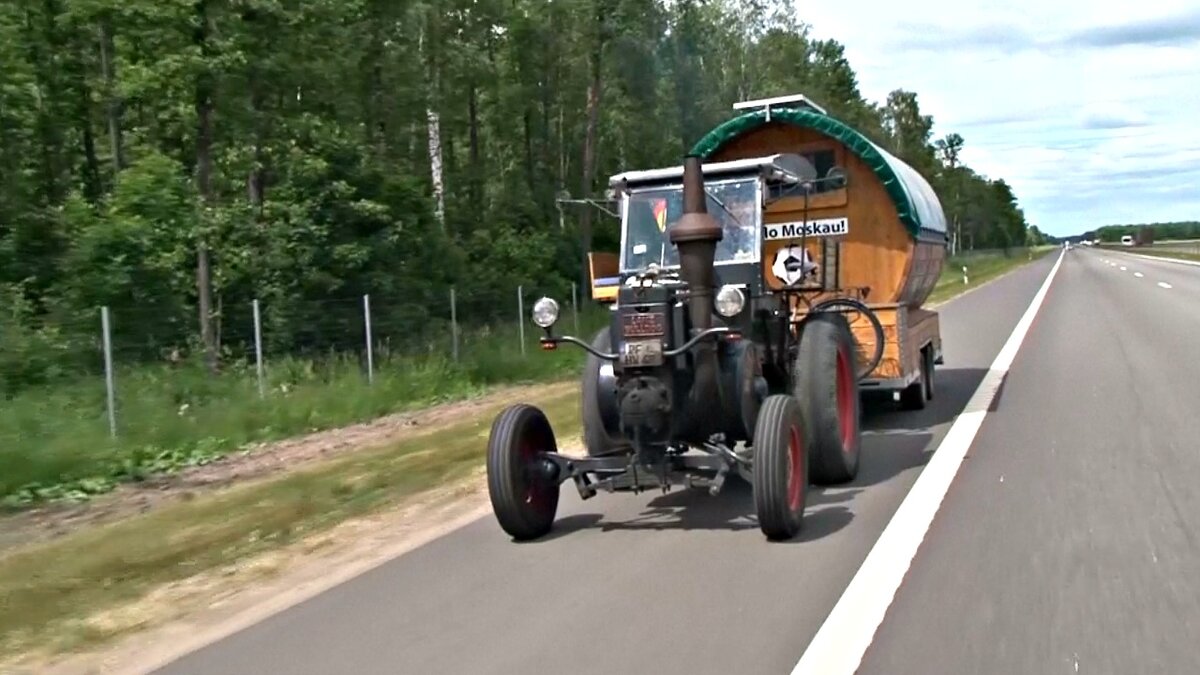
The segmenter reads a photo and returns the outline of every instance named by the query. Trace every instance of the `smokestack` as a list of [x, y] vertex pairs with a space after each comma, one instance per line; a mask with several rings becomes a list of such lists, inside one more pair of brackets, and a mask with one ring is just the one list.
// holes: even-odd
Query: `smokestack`
[[711, 327], [711, 316], [716, 243], [723, 238], [722, 228], [707, 211], [705, 191], [700, 157], [693, 155], [685, 157], [683, 176], [683, 215], [669, 231], [670, 240], [678, 247], [680, 260], [680, 274], [689, 287], [691, 313], [694, 326], [701, 330]]
[[[670, 229], [669, 238], [679, 249], [680, 275], [688, 286], [688, 306], [694, 334], [712, 327], [713, 300], [715, 281], [714, 269], [716, 244], [723, 238], [723, 231], [720, 225], [707, 211], [701, 160], [698, 156], [690, 155], [685, 158], [683, 177], [683, 215]], [[718, 366], [715, 346], [709, 339], [695, 345], [695, 377], [689, 394], [687, 407], [691, 434], [698, 440], [706, 439], [720, 414], [713, 414], [725, 409], [723, 392], [718, 381]]]

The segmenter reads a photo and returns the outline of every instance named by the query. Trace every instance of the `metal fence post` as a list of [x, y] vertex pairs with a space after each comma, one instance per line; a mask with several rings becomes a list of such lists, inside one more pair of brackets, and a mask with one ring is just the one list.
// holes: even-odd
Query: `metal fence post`
[[577, 294], [577, 283], [572, 281], [572, 303], [574, 327], [575, 335], [578, 336], [579, 332], [578, 305]]
[[451, 325], [452, 333], [452, 349], [453, 361], [457, 363], [459, 359], [459, 342], [456, 307], [456, 296], [455, 289], [452, 285], [450, 290]]
[[369, 299], [369, 294], [364, 294], [363, 299], [363, 303], [365, 334], [368, 376], [368, 383], [373, 385], [373, 354], [370, 304]]
[[115, 439], [117, 434], [116, 428], [115, 405], [115, 385], [112, 358], [111, 331], [109, 311], [108, 306], [101, 306], [102, 339], [104, 359], [107, 400], [107, 410], [110, 432], [110, 437]]
[[964, 285], [969, 285], [968, 276], [968, 270], [966, 265], [962, 266], [963, 280]]
[[519, 285], [518, 288], [518, 318], [519, 336], [522, 357], [526, 352], [525, 344], [524, 323], [523, 292], [523, 286]]
[[265, 398], [265, 388], [263, 358], [261, 334], [261, 323], [260, 308], [258, 299], [252, 300], [256, 365], [258, 387], [260, 398]]

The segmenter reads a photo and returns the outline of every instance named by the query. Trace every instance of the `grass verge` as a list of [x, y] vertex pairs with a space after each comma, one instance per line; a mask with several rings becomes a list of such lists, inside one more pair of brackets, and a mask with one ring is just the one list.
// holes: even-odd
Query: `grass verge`
[[1142, 255], [1151, 257], [1166, 258], [1173, 258], [1182, 260], [1195, 261], [1200, 262], [1200, 253], [1165, 250], [1158, 251], [1151, 249], [1141, 249], [1139, 250], [1127, 251], [1136, 255]]
[[[103, 609], [135, 600], [157, 586], [222, 566], [323, 531], [346, 519], [399, 504], [430, 489], [466, 477], [481, 464], [488, 431], [496, 410], [381, 449], [363, 451], [269, 481], [238, 486], [201, 499], [166, 506], [143, 516], [88, 530], [0, 558], [0, 654], [14, 654], [34, 648], [59, 653], [109, 640], [125, 630], [93, 619]], [[546, 411], [561, 442], [579, 435], [578, 394], [559, 390], [529, 400]]]
[[[65, 500], [80, 501], [112, 489], [118, 484], [208, 463], [243, 446], [343, 426], [437, 403], [467, 398], [500, 384], [542, 382], [570, 376], [581, 366], [585, 353], [572, 348], [542, 354], [531, 331], [526, 332], [527, 350], [523, 356], [515, 327], [477, 339], [457, 364], [446, 356], [407, 357], [379, 355], [372, 383], [368, 382], [358, 358], [334, 357], [323, 363], [282, 358], [269, 364], [266, 396], [260, 397], [253, 364], [232, 364], [215, 378], [198, 365], [121, 368], [116, 376], [118, 435], [110, 438], [103, 381], [92, 378], [69, 384], [26, 391], [0, 406], [0, 506], [12, 510], [45, 501]], [[603, 309], [580, 317], [581, 332], [590, 336], [605, 318]]]
[[[982, 254], [957, 256], [947, 259], [937, 283], [926, 304], [931, 305], [945, 302], [960, 294], [977, 287], [1002, 275], [1020, 266], [1044, 256], [1057, 248], [1052, 246], [1030, 248], [1012, 249], [1008, 254], [988, 252]], [[963, 283], [963, 265], [968, 268], [968, 283]]]

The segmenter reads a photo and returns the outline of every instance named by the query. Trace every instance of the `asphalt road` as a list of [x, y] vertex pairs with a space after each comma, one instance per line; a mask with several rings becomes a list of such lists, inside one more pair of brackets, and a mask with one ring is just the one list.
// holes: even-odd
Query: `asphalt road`
[[[542, 542], [514, 545], [489, 516], [176, 662], [162, 673], [690, 673], [790, 673], [1050, 273], [1056, 253], [941, 307], [945, 362], [937, 372], [935, 401], [926, 411], [905, 413], [877, 410], [869, 414], [860, 477], [851, 485], [811, 493], [805, 533], [793, 543], [769, 544], [758, 531], [748, 488], [728, 489], [716, 498], [697, 493], [602, 495], [583, 503], [566, 488], [556, 531]], [[863, 661], [862, 673], [1200, 673], [1200, 358], [1200, 268], [1075, 248], [1064, 256], [1057, 276]]]

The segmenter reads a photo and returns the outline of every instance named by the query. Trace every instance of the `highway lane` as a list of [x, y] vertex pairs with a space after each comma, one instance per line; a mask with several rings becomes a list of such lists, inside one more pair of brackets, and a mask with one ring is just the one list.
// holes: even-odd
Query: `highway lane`
[[769, 544], [758, 531], [748, 488], [733, 486], [717, 498], [695, 493], [603, 495], [582, 503], [570, 488], [564, 490], [557, 530], [545, 541], [520, 545], [508, 541], [490, 516], [165, 667], [163, 673], [505, 673], [517, 671], [591, 673], [789, 673], [853, 575], [1041, 285], [1056, 257], [1051, 255], [941, 307], [946, 364], [938, 369], [936, 400], [928, 410], [912, 413], [877, 412], [869, 416], [861, 477], [852, 485], [812, 492], [805, 533], [793, 543]]
[[998, 401], [984, 423], [858, 672], [894, 675], [938, 673], [1200, 673], [1200, 358], [1200, 268], [1102, 251], [1071, 250], [1013, 365]]
[[[1200, 292], [1200, 261], [1181, 260], [1176, 261], [1159, 257], [1135, 254], [1122, 251], [1112, 252], [1105, 251], [1099, 257], [1102, 265], [1106, 259], [1116, 271], [1134, 275], [1141, 273], [1144, 276], [1134, 278], [1146, 281], [1154, 285], [1165, 283], [1179, 291], [1182, 295], [1196, 297]], [[1123, 272], [1120, 267], [1126, 268]]]

